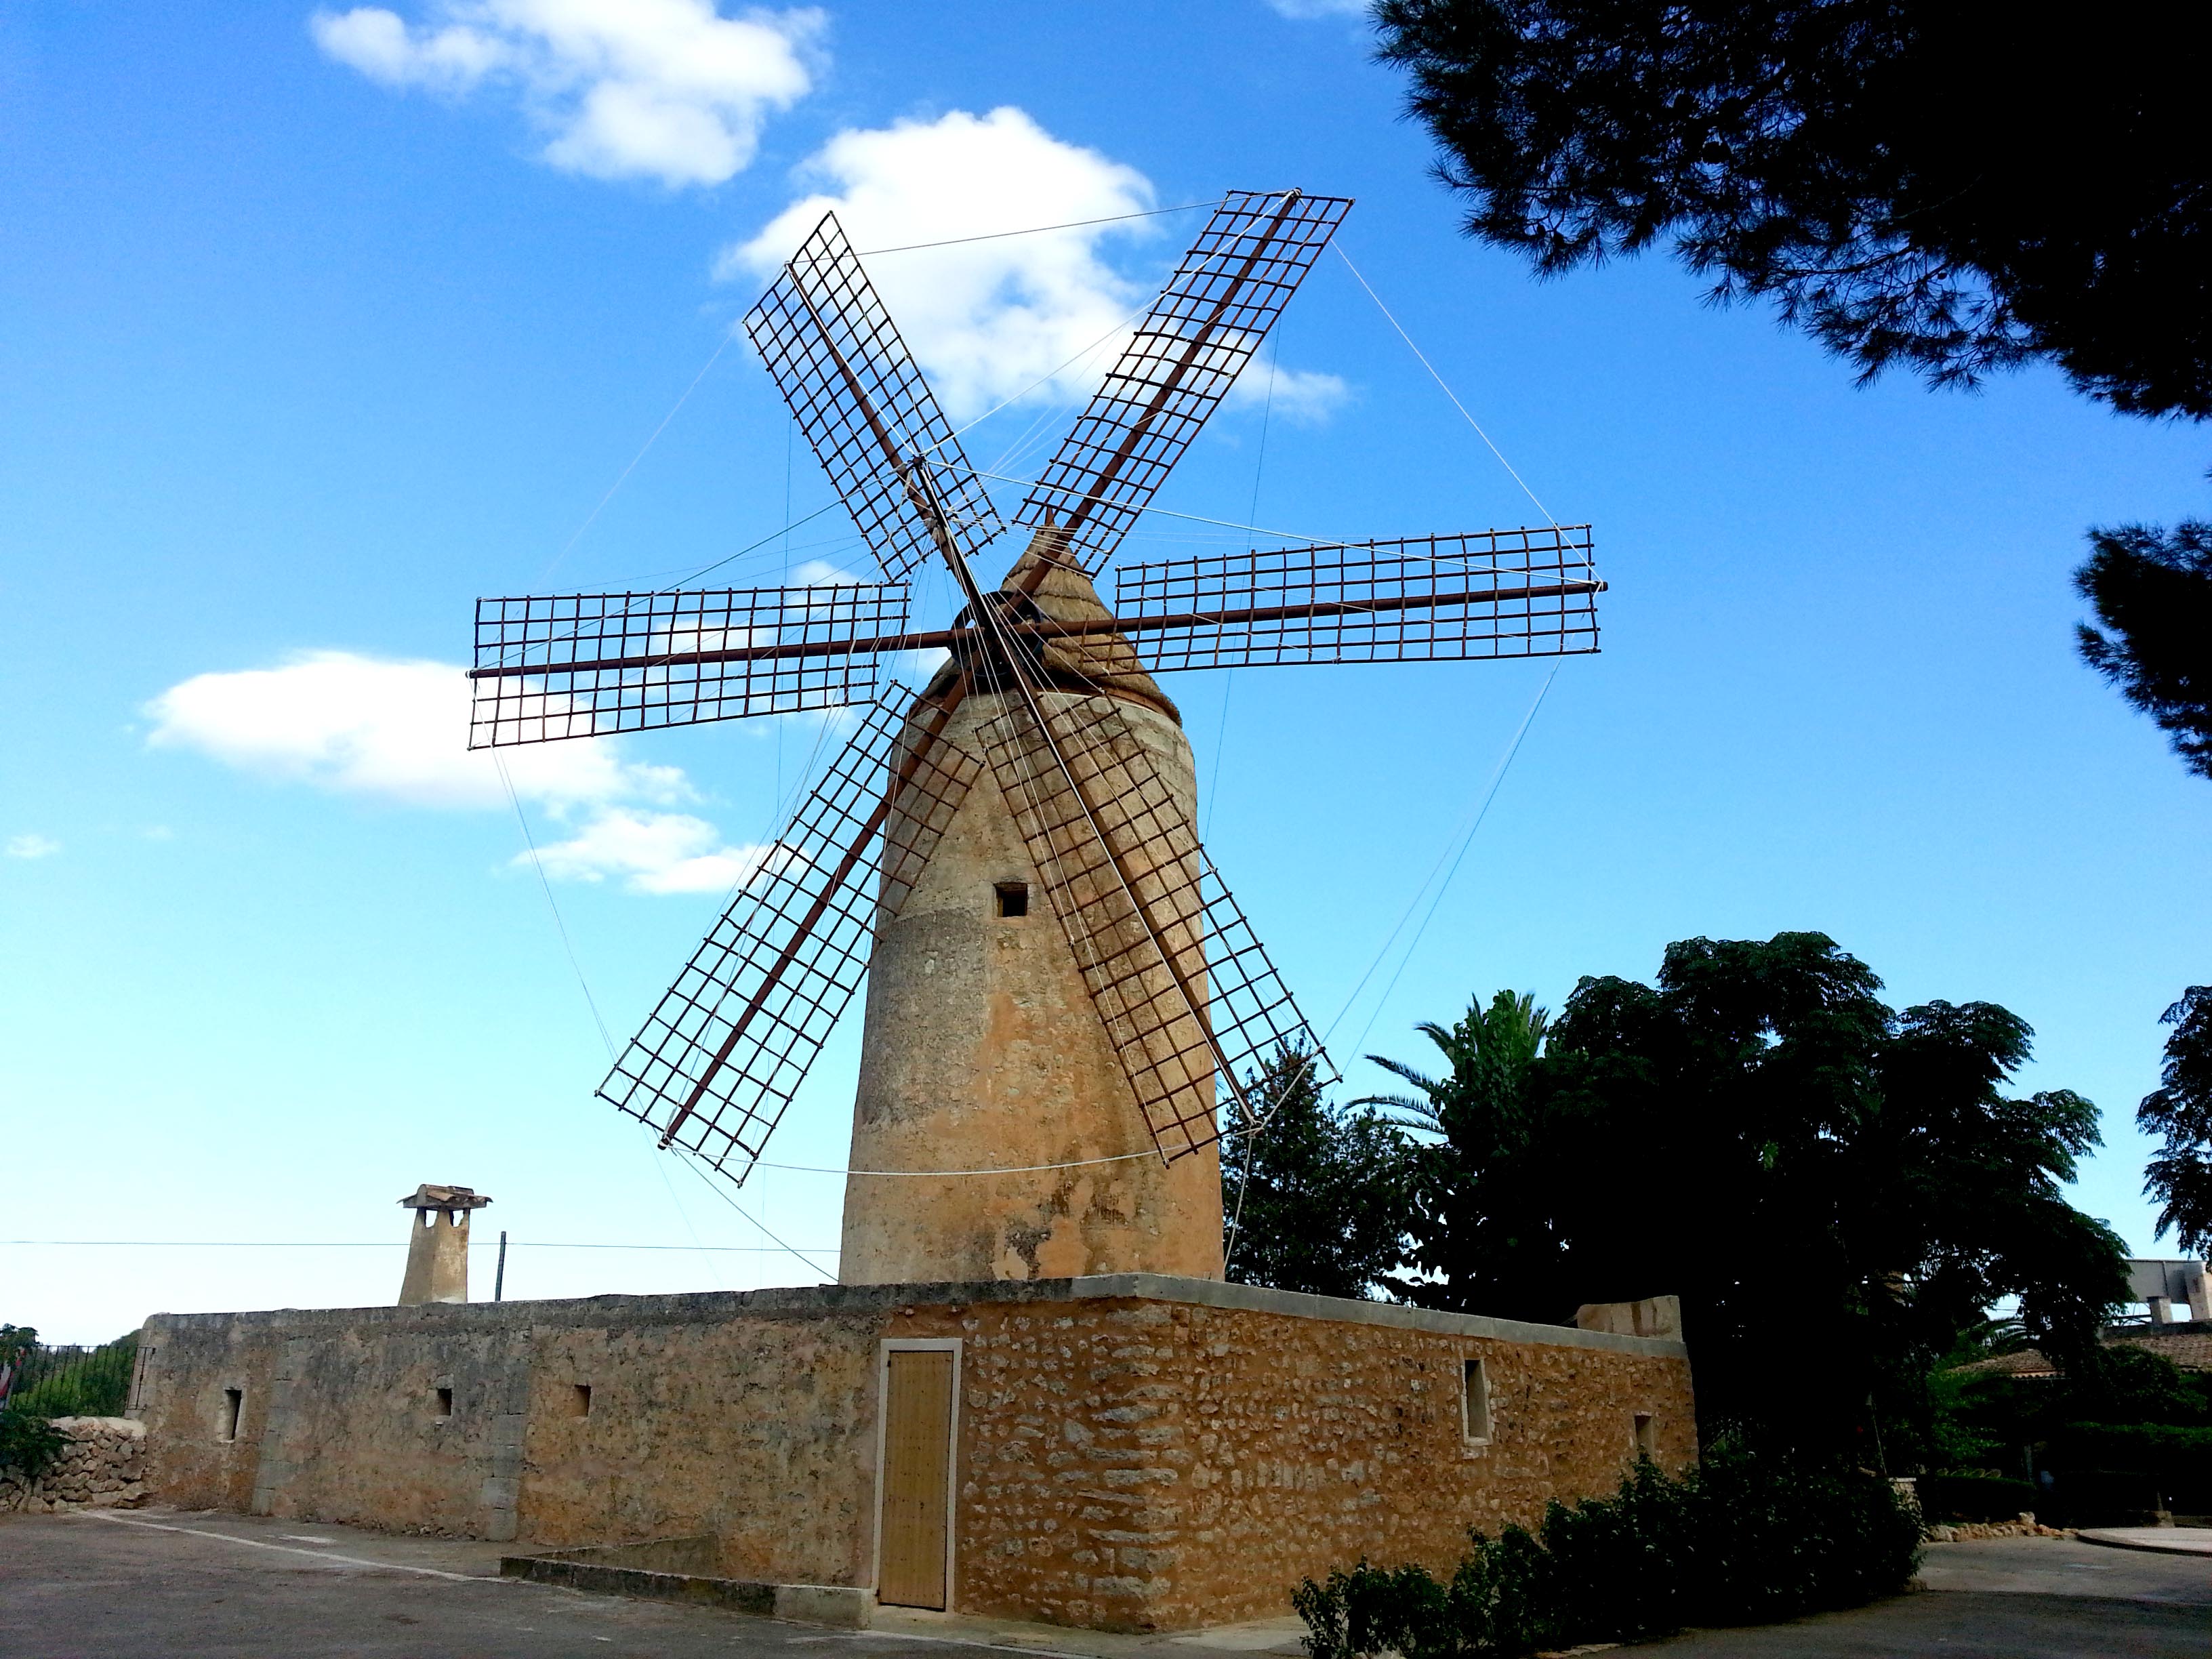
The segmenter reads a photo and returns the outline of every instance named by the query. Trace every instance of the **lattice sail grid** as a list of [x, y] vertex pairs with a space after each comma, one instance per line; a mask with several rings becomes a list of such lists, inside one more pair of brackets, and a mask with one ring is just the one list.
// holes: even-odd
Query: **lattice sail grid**
[[877, 694], [880, 660], [874, 651], [838, 651], [839, 644], [905, 633], [909, 595], [902, 585], [871, 583], [770, 588], [485, 599], [477, 601], [470, 747], [501, 746], [866, 702]]
[[1352, 205], [1350, 199], [1286, 193], [1231, 192], [1224, 198], [1016, 514], [1018, 522], [1034, 526], [1054, 520], [1066, 528], [1071, 559], [1094, 574], [1103, 565], [1244, 368]]
[[884, 865], [927, 861], [981, 763], [949, 742], [902, 739], [913, 694], [896, 687], [867, 708], [856, 731], [599, 1088], [599, 1095], [742, 1183], [863, 976], [878, 915], [876, 876]]
[[1123, 567], [1117, 573], [1115, 611], [1146, 664], [1155, 670], [1335, 662], [1469, 659], [1583, 653], [1597, 651], [1596, 580], [1589, 526], [1583, 525], [1229, 553]]
[[1218, 1139], [1220, 1110], [1242, 1109], [1241, 1079], [1285, 1041], [1318, 1054], [1320, 1047], [1200, 846], [1191, 822], [1135, 730], [1112, 698], [1042, 694], [1049, 734], [1018, 708], [982, 728], [986, 750], [1120, 1063], [1162, 1156], [1171, 1161]]
[[936, 553], [935, 543], [897, 468], [918, 457], [927, 458], [947, 517], [976, 544], [1001, 533], [1005, 526], [975, 476], [947, 421], [834, 216], [826, 216], [744, 319], [747, 331], [827, 474], [887, 574], [896, 581]]

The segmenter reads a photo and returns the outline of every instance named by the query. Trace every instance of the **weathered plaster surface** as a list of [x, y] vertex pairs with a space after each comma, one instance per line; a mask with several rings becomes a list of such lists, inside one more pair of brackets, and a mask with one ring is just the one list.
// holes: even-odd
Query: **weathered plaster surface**
[[[1008, 692], [977, 691], [957, 708], [940, 738], [986, 762], [930, 857], [881, 929], [871, 956], [850, 1167], [857, 1171], [1022, 1170], [1006, 1176], [855, 1175], [848, 1180], [839, 1273], [846, 1283], [897, 1283], [925, 1279], [1055, 1279], [1127, 1270], [1218, 1278], [1222, 1245], [1218, 1150], [1212, 1146], [1163, 1165], [1152, 1139], [1006, 799], [988, 763], [984, 727], [1019, 703]], [[1144, 675], [1103, 672], [1126, 643], [1111, 635], [1083, 641], [1081, 664], [1048, 653], [1047, 668], [1107, 685], [1168, 789], [1185, 825], [1195, 823], [1195, 784], [1191, 750], [1170, 705]], [[1062, 620], [1108, 615], [1079, 573], [1060, 569], [1038, 592], [1039, 605]], [[1026, 885], [1030, 911], [1018, 919], [997, 914], [1000, 884]], [[1177, 1112], [1209, 1113], [1210, 1079]], [[1068, 706], [1074, 695], [1049, 690], [1039, 695], [1048, 708]], [[1170, 948], [1183, 951], [1195, 942], [1170, 927]], [[1196, 880], [1194, 836], [1184, 858]]]
[[[1358, 1558], [1449, 1565], [1468, 1527], [1534, 1521], [1547, 1499], [1609, 1490], [1632, 1457], [1634, 1413], [1651, 1414], [1662, 1462], [1693, 1456], [1688, 1366], [1677, 1343], [1283, 1294], [1213, 1281], [1123, 1274], [1073, 1280], [882, 1286], [334, 1311], [155, 1317], [145, 1328], [141, 1415], [149, 1425], [148, 1491], [161, 1502], [567, 1546], [713, 1534], [724, 1576], [768, 1583], [872, 1584], [876, 1360], [884, 1337], [959, 1337], [963, 1345], [961, 1443], [956, 1454], [955, 1604], [967, 1611], [1130, 1628], [1177, 1628], [1282, 1611], [1297, 1578]], [[1487, 1364], [1494, 1434], [1486, 1446], [1465, 1444], [1457, 1394], [1463, 1360]], [[240, 1435], [223, 1440], [226, 1389], [240, 1390]], [[452, 1389], [452, 1416], [439, 1416], [438, 1389]]]

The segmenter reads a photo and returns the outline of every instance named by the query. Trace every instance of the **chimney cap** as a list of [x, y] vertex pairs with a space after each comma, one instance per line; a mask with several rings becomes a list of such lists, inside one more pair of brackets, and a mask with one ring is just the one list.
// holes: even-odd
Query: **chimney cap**
[[398, 1205], [417, 1210], [457, 1211], [480, 1208], [493, 1202], [489, 1197], [477, 1194], [472, 1188], [465, 1186], [422, 1183], [416, 1192], [398, 1200]]

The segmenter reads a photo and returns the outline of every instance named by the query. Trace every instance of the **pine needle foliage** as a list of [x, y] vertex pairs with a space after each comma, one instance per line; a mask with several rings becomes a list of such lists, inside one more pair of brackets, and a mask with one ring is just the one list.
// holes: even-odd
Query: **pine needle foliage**
[[2132, 414], [2205, 418], [2212, 410], [2212, 131], [2201, 118], [2201, 54], [2178, 48], [2179, 14], [2167, 7], [2123, 8], [2032, 26], [2009, 9], [1885, 0], [1712, 0], [1693, 6], [1626, 0], [1381, 0], [1381, 58], [1409, 72], [1412, 110], [1437, 141], [1440, 177], [1468, 199], [1466, 229], [1552, 275], [1667, 244], [1719, 301], [1760, 297], [1869, 379], [1895, 365], [1962, 387], [2038, 357], [2055, 362], [2080, 390]]
[[2082, 657], [2137, 710], [2153, 718], [2190, 770], [2212, 780], [2212, 523], [2189, 520], [2169, 530], [2138, 525], [2089, 532], [2092, 555], [2075, 573], [2075, 590], [2092, 605], [2099, 625], [2077, 624], [2077, 642]]
[[2173, 1230], [2182, 1249], [2199, 1255], [2212, 1250], [2212, 986], [2191, 986], [2162, 1016], [2173, 1029], [2166, 1044], [2160, 1087], [2142, 1099], [2136, 1121], [2144, 1132], [2162, 1136], [2162, 1145], [2147, 1164], [2145, 1193], [2160, 1204], [2160, 1234]]

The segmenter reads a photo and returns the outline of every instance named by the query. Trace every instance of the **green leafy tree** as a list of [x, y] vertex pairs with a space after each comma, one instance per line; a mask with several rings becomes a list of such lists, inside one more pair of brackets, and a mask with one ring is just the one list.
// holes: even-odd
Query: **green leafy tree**
[[2063, 1364], [2094, 1367], [2099, 1324], [2125, 1294], [2121, 1241], [2065, 1202], [2061, 1188], [2097, 1135], [2094, 1107], [2070, 1091], [2014, 1097], [2003, 1086], [2030, 1055], [2029, 1028], [1994, 1004], [1933, 1002], [1898, 1012], [1881, 1002], [1877, 976], [1822, 934], [1784, 933], [1765, 941], [1687, 940], [1668, 946], [1656, 984], [1585, 978], [1547, 1030], [1526, 998], [1500, 997], [1452, 1029], [1427, 1030], [1453, 1068], [1437, 1079], [1396, 1066], [1419, 1091], [1401, 1108], [1410, 1121], [1425, 1103], [1431, 1137], [1417, 1162], [1412, 1230], [1425, 1280], [1405, 1291], [1439, 1305], [1564, 1322], [1578, 1304], [1680, 1295], [1705, 1427], [1832, 1440], [1865, 1437], [1852, 1449], [1864, 1463], [1920, 1462], [1932, 1410], [1924, 1378], [1993, 1303], [2017, 1296], [2027, 1336]]
[[2183, 1250], [2201, 1254], [2212, 1249], [2212, 986], [2193, 986], [2164, 1013], [2163, 1021], [2174, 1028], [2166, 1045], [2160, 1088], [2143, 1098], [2136, 1113], [2139, 1127], [2164, 1138], [2162, 1146], [2147, 1164], [2145, 1193], [2160, 1203], [2160, 1236], [2172, 1229]]
[[64, 1438], [44, 1413], [23, 1408], [14, 1400], [13, 1386], [39, 1352], [38, 1333], [33, 1328], [0, 1324], [0, 1473], [27, 1480], [34, 1479], [59, 1450]]
[[1257, 1131], [1233, 1130], [1224, 1137], [1222, 1151], [1226, 1273], [1232, 1280], [1324, 1296], [1370, 1299], [1405, 1260], [1407, 1150], [1403, 1137], [1376, 1112], [1334, 1108], [1325, 1097], [1309, 1053], [1285, 1047], [1246, 1079], [1248, 1094], [1264, 1105], [1266, 1120]]
[[0, 1323], [0, 1404], [8, 1400], [27, 1364], [35, 1356], [40, 1346], [36, 1328]]
[[1478, 999], [1450, 1028], [1427, 1022], [1416, 1028], [1443, 1055], [1446, 1069], [1433, 1076], [1407, 1063], [1375, 1054], [1368, 1058], [1413, 1086], [1413, 1093], [1373, 1097], [1358, 1103], [1383, 1107], [1389, 1122], [1419, 1137], [1411, 1157], [1411, 1194], [1406, 1224], [1416, 1277], [1399, 1280], [1398, 1293], [1425, 1306], [1510, 1317], [1552, 1318], [1571, 1279], [1568, 1218], [1557, 1200], [1574, 1182], [1572, 1128], [1557, 1121], [1553, 1092], [1538, 1086], [1539, 1066], [1550, 1018], [1528, 994], [1499, 990], [1486, 1006]]

